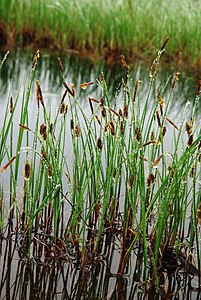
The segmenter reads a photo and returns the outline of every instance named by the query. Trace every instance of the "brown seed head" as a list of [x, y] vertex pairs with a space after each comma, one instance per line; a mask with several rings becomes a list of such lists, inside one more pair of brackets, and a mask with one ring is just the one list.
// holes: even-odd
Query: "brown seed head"
[[125, 129], [124, 123], [125, 122], [121, 121], [120, 126], [120, 131], [123, 136]]
[[101, 114], [103, 118], [106, 118], [106, 110], [104, 106], [102, 106], [101, 109]]
[[40, 56], [40, 52], [41, 51], [37, 50], [34, 56], [32, 64], [32, 69], [34, 67], [38, 60]]
[[138, 142], [142, 141], [141, 140], [141, 136], [140, 129], [137, 127], [135, 130], [135, 136]]
[[153, 174], [152, 172], [148, 177], [146, 184], [148, 189], [150, 187], [153, 182], [154, 184], [155, 178], [155, 176]]
[[76, 124], [75, 129], [75, 136], [78, 138], [80, 136], [81, 132], [81, 130], [78, 124]]
[[128, 187], [131, 188], [133, 186], [134, 180], [134, 175], [132, 174], [129, 179], [128, 183]]
[[116, 178], [117, 173], [117, 169], [115, 168], [114, 167], [113, 178]]
[[107, 123], [105, 127], [105, 132], [107, 132], [107, 130], [110, 130], [111, 133], [114, 137], [115, 133], [115, 125], [113, 120], [112, 120], [108, 122]]
[[74, 130], [74, 123], [73, 119], [71, 119], [70, 124], [71, 131], [72, 130]]
[[173, 90], [177, 81], [179, 81], [179, 77], [180, 73], [177, 71], [175, 74], [173, 82], [171, 88], [171, 92]]
[[100, 80], [101, 82], [105, 81], [104, 75], [102, 71], [101, 73]]
[[48, 178], [52, 178], [53, 172], [52, 165], [49, 165], [48, 168]]
[[60, 115], [64, 115], [65, 113], [65, 108], [66, 106], [64, 102], [62, 102], [60, 106]]
[[99, 150], [102, 150], [103, 145], [102, 142], [101, 138], [99, 137], [97, 141], [97, 146]]
[[13, 111], [13, 99], [11, 95], [10, 100], [10, 113], [14, 112]]
[[156, 114], [158, 125], [160, 127], [162, 127], [160, 117], [159, 115], [159, 111], [157, 109]]
[[45, 149], [42, 149], [41, 152], [41, 154], [44, 160], [48, 159], [47, 158], [47, 155]]
[[128, 119], [128, 106], [127, 103], [124, 107], [124, 111], [123, 114], [126, 119]]
[[193, 134], [191, 134], [188, 139], [188, 142], [187, 143], [189, 147], [193, 144], [193, 140], [194, 140]]
[[127, 64], [124, 56], [122, 54], [121, 56], [121, 60], [122, 64], [126, 70], [127, 74], [129, 72], [130, 68]]
[[24, 173], [24, 178], [25, 180], [29, 180], [30, 178], [30, 174], [31, 168], [29, 163], [28, 162], [25, 164]]
[[43, 98], [42, 93], [42, 91], [40, 85], [40, 81], [38, 80], [36, 80], [36, 96], [38, 108], [39, 108], [39, 105], [41, 102], [42, 106], [44, 106]]
[[62, 63], [60, 57], [58, 57], [58, 61], [59, 67], [62, 73], [63, 76], [64, 72], [64, 71]]
[[190, 173], [190, 177], [193, 178], [194, 177], [194, 173], [195, 169], [196, 168], [192, 167]]
[[40, 131], [39, 129], [40, 132], [40, 134], [45, 142], [47, 139], [47, 128], [45, 124], [43, 122], [40, 126]]
[[135, 102], [137, 93], [138, 85], [139, 81], [137, 80], [136, 79], [135, 87], [134, 91], [133, 102]]
[[169, 38], [167, 38], [164, 42], [160, 50], [162, 52], [165, 48], [169, 40]]
[[167, 131], [166, 126], [164, 126], [162, 130], [162, 133], [163, 137], [164, 137]]
[[54, 127], [53, 123], [52, 122], [50, 125], [50, 132], [52, 135]]

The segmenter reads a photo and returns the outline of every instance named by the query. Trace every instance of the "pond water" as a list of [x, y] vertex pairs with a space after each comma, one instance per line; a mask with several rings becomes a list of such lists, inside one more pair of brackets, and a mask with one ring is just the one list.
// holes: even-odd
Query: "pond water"
[[[100, 261], [91, 274], [90, 270], [85, 274], [67, 261], [74, 255], [68, 252], [65, 259], [54, 261], [55, 266], [48, 260], [43, 264], [34, 257], [31, 261], [18, 257], [20, 243], [14, 245], [10, 242], [14, 236], [15, 231], [11, 230], [8, 241], [0, 239], [2, 252], [0, 263], [0, 299], [46, 299], [130, 299], [200, 299], [200, 292], [197, 288], [198, 279], [176, 277], [168, 278], [168, 290], [159, 295], [154, 289], [145, 291], [146, 287], [142, 281], [140, 273], [142, 269], [141, 260], [137, 260], [133, 253], [131, 265], [124, 277], [120, 278], [116, 277], [117, 265], [114, 260], [108, 256], [107, 261]], [[91, 114], [88, 102], [89, 96], [97, 99], [101, 99], [101, 92], [97, 92], [95, 84], [84, 90], [80, 89], [79, 84], [86, 82], [95, 82], [103, 71], [111, 97], [114, 97], [118, 86], [125, 73], [124, 68], [119, 64], [110, 66], [103, 62], [94, 63], [89, 60], [84, 60], [72, 55], [60, 54], [64, 69], [64, 75], [66, 82], [75, 84], [75, 90], [86, 115]], [[9, 54], [1, 70], [0, 79], [0, 99], [1, 113], [4, 114], [8, 100], [12, 95], [14, 102], [18, 94], [20, 100], [23, 94], [23, 89], [28, 83], [27, 77], [32, 66], [33, 53], [16, 51]], [[37, 66], [35, 78], [40, 81], [45, 103], [50, 106], [54, 115], [54, 107], [58, 106], [64, 91], [62, 84], [61, 76], [57, 60], [58, 53], [42, 53]], [[170, 104], [170, 112], [168, 116], [176, 123], [180, 121], [182, 112], [189, 101], [188, 112], [190, 118], [192, 111], [198, 79], [191, 74], [180, 71], [180, 78], [175, 88], [174, 95]], [[146, 66], [137, 62], [132, 65], [129, 78], [133, 81], [133, 87], [137, 79], [141, 81], [142, 90], [141, 95], [145, 94], [149, 87], [149, 72], [152, 61], [150, 65]], [[153, 89], [153, 97], [156, 97], [158, 87], [166, 90], [170, 89], [176, 70], [164, 68], [160, 65]], [[31, 97], [29, 120], [29, 127], [34, 128], [37, 108], [34, 90]], [[4, 174], [0, 177], [5, 193], [9, 180], [9, 174]], [[196, 119], [200, 121], [201, 111], [200, 102], [196, 112]], [[15, 116], [14, 122], [18, 125], [20, 114], [20, 105]], [[71, 150], [72, 144], [68, 143], [66, 153]], [[14, 139], [17, 134], [19, 128], [14, 128]], [[113, 241], [114, 247], [118, 248], [118, 241]], [[171, 141], [173, 128], [168, 134]], [[0, 126], [2, 126], [3, 119], [0, 119]], [[116, 261], [120, 261], [117, 256]], [[5, 164], [4, 160], [1, 167]]]

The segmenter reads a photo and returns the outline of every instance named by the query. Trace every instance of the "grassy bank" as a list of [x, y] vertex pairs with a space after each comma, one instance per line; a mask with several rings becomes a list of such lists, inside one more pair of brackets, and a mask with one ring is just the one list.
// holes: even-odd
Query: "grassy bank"
[[[88, 112], [84, 111], [73, 85], [65, 81], [63, 64], [58, 58], [58, 69], [61, 73], [61, 84], [63, 88], [57, 107], [48, 107], [48, 101], [43, 94], [43, 89], [35, 75], [39, 55], [37, 51], [30, 67], [27, 84], [23, 88], [22, 98], [19, 93], [14, 100], [10, 95], [7, 104], [7, 108], [2, 120], [0, 147], [1, 178], [0, 203], [1, 208], [0, 221], [0, 241], [14, 237], [20, 258], [38, 257], [42, 260], [67, 257], [83, 270], [93, 270], [100, 258], [111, 264], [114, 255], [118, 254], [117, 275], [122, 276], [131, 262], [132, 250], [137, 249], [141, 258], [141, 275], [143, 279], [151, 278], [150, 284], [159, 287], [161, 270], [177, 272], [180, 267], [192, 275], [200, 275], [200, 223], [201, 191], [200, 184], [201, 134], [199, 121], [196, 120], [196, 110], [200, 95], [201, 85], [200, 80], [195, 93], [195, 104], [190, 116], [186, 114], [189, 108], [185, 107], [178, 124], [168, 117], [168, 109], [174, 98], [175, 87], [178, 83], [179, 75], [177, 71], [171, 82], [164, 83], [153, 96], [152, 91], [160, 58], [164, 50], [164, 45], [159, 52], [150, 69], [148, 90], [142, 94], [143, 83], [137, 78], [130, 78], [130, 69], [122, 55], [121, 60], [125, 73], [115, 95], [110, 95], [103, 73], [97, 81], [80, 84], [80, 89], [90, 91], [91, 85], [96, 86], [102, 97], [97, 99], [87, 96]], [[32, 97], [35, 97], [35, 124], [30, 126]], [[4, 183], [4, 177], [9, 171], [9, 182]], [[18, 106], [20, 109], [19, 120], [15, 121]], [[195, 252], [197, 268], [191, 259]], [[71, 151], [65, 151], [70, 143]]]
[[143, 56], [147, 56], [155, 52], [159, 47], [164, 39], [170, 37], [168, 52], [172, 60], [187, 60], [188, 64], [195, 64], [200, 62], [201, 44], [200, 45], [201, 27], [201, 6], [200, 1], [189, 1], [185, 0], [177, 1], [160, 1], [156, 0], [146, 1], [93, 1], [71, 1], [67, 0], [49, 1], [34, 1], [11, 0], [0, 2], [0, 20], [9, 26], [6, 27], [2, 25], [0, 29], [3, 41], [9, 45], [14, 44], [26, 46], [44, 46], [49, 48], [70, 49], [89, 52], [98, 56], [103, 54], [113, 60], [116, 52], [133, 55]]

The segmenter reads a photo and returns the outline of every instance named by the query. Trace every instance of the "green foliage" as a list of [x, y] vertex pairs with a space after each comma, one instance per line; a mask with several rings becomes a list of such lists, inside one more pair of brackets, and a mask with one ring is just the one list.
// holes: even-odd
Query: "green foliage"
[[[133, 247], [137, 243], [143, 254], [144, 278], [148, 276], [148, 267], [150, 260], [153, 265], [156, 281], [159, 261], [163, 259], [162, 254], [175, 248], [178, 253], [185, 245], [190, 249], [195, 246], [199, 254], [199, 227], [197, 217], [197, 210], [200, 204], [200, 170], [201, 132], [195, 114], [200, 95], [200, 82], [197, 88], [195, 106], [189, 120], [185, 109], [179, 126], [168, 117], [168, 107], [174, 96], [174, 89], [180, 75], [177, 71], [170, 85], [166, 84], [153, 95], [153, 84], [157, 75], [157, 69], [165, 44], [159, 52], [150, 69], [148, 90], [144, 94], [143, 83], [137, 78], [129, 78], [130, 69], [122, 55], [121, 60], [126, 72], [114, 97], [109, 94], [103, 73], [95, 84], [102, 95], [100, 99], [89, 98], [89, 113], [82, 109], [81, 100], [77, 98], [74, 86], [65, 82], [63, 67], [60, 61], [61, 79], [65, 91], [58, 103], [57, 107], [48, 107], [39, 82], [35, 77], [35, 71], [39, 54], [35, 55], [27, 84], [24, 88], [17, 143], [16, 148], [12, 142], [14, 129], [19, 125], [12, 123], [18, 101], [16, 101], [13, 109], [9, 111], [9, 98], [1, 132], [1, 160], [6, 164], [1, 168], [1, 173], [10, 171], [10, 209], [15, 207], [15, 217], [20, 221], [18, 234], [24, 234], [28, 241], [26, 248], [28, 256], [35, 250], [32, 240], [42, 240], [46, 256], [51, 247], [55, 255], [63, 245], [75, 246], [77, 258], [84, 264], [86, 253], [90, 252], [95, 257], [104, 252], [104, 247], [110, 249], [110, 244], [119, 240], [120, 250], [120, 259], [118, 273], [122, 275]], [[29, 128], [30, 100], [36, 82], [37, 113], [34, 128]], [[191, 215], [188, 238], [185, 230], [189, 211]], [[169, 131], [172, 137], [172, 152], [167, 145]], [[24, 177], [23, 183], [19, 182], [22, 165]], [[71, 144], [71, 152], [66, 152], [66, 143]], [[92, 82], [79, 87], [90, 89]], [[16, 192], [20, 184], [23, 191], [20, 195]], [[1, 223], [5, 218], [1, 215]], [[52, 237], [53, 243], [48, 242]]]
[[[97, 1], [93, 0], [87, 1], [83, 0], [79, 1], [60, 0], [56, 1], [24, 1], [20, 0], [14, 1], [1, 1], [0, 6], [0, 20], [4, 20], [10, 27], [16, 38], [18, 43], [29, 37], [29, 44], [33, 42], [33, 39], [40, 41], [50, 37], [50, 42], [62, 49], [71, 48], [78, 49], [95, 50], [99, 54], [104, 51], [113, 50], [117, 49], [125, 53], [131, 51], [138, 54], [139, 50], [147, 55], [153, 53], [160, 45], [165, 38], [170, 37], [169, 50], [170, 56], [184, 59], [188, 58], [192, 62], [199, 59], [201, 48], [200, 44], [201, 26], [200, 13], [201, 15], [201, 6], [200, 1], [189, 1], [185, 0], [177, 1], [160, 1], [156, 0], [148, 1], [144, 0], [140, 1], [111, 1]], [[16, 26], [16, 32], [12, 30]]]

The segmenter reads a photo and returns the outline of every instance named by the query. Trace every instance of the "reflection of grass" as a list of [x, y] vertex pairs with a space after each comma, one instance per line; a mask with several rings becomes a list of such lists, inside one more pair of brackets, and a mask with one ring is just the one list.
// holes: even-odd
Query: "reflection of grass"
[[[10, 36], [16, 37], [18, 43], [23, 42], [30, 45], [33, 40], [42, 40], [48, 42], [48, 49], [53, 44], [63, 48], [85, 49], [89, 50], [94, 49], [103, 51], [105, 47], [110, 50], [120, 49], [124, 51], [130, 51], [139, 52], [139, 45], [143, 54], [150, 54], [155, 49], [155, 45], [159, 45], [164, 38], [170, 36], [169, 50], [173, 57], [190, 58], [189, 62], [200, 58], [200, 47], [201, 23], [200, 19], [201, 9], [200, 1], [189, 1], [185, 0], [177, 1], [160, 1], [156, 0], [128, 1], [97, 1], [93, 0], [87, 1], [72, 1], [66, 0], [50, 1], [25, 1], [19, 0], [15, 1], [11, 0], [9, 1], [1, 1], [0, 6], [0, 19], [6, 21], [13, 29], [8, 31]], [[22, 38], [17, 34], [24, 31]], [[48, 39], [48, 36], [54, 39]], [[14, 28], [16, 25], [16, 32]]]
[[[129, 80], [130, 69], [122, 55], [121, 59], [126, 74], [120, 83], [115, 99], [111, 99], [103, 72], [96, 84], [102, 95], [100, 99], [89, 98], [90, 115], [84, 111], [74, 89], [74, 85], [65, 82], [63, 66], [60, 60], [61, 79], [65, 92], [55, 110], [47, 108], [40, 83], [36, 79], [36, 100], [37, 112], [33, 129], [29, 126], [30, 101], [35, 80], [35, 71], [39, 54], [35, 55], [28, 86], [24, 88], [22, 103], [15, 99], [9, 99], [1, 132], [1, 174], [10, 171], [10, 210], [9, 221], [15, 220], [17, 240], [21, 235], [20, 256], [31, 256], [43, 253], [45, 257], [59, 256], [73, 247], [75, 257], [83, 268], [94, 265], [101, 255], [108, 257], [118, 244], [120, 251], [120, 258], [117, 273], [123, 275], [133, 248], [137, 246], [143, 257], [144, 278], [148, 277], [148, 266], [153, 267], [153, 282], [157, 282], [159, 267], [163, 267], [166, 255], [176, 262], [184, 255], [186, 259], [182, 266], [191, 269], [195, 274], [198, 269], [192, 267], [191, 256], [192, 246], [196, 247], [199, 263], [199, 234], [197, 216], [197, 210], [201, 200], [200, 178], [201, 132], [195, 121], [195, 113], [201, 90], [200, 81], [197, 88], [195, 105], [190, 118], [185, 124], [186, 110], [182, 115], [180, 123], [176, 124], [168, 116], [168, 109], [174, 98], [174, 89], [180, 75], [177, 71], [169, 89], [158, 89], [154, 100], [151, 92], [157, 75], [158, 62], [165, 47], [162, 47], [152, 65], [150, 72], [150, 79], [147, 92], [142, 94], [142, 83], [138, 79], [134, 82]], [[21, 165], [24, 165], [24, 175], [22, 199], [17, 192], [17, 188], [20, 184]], [[21, 105], [20, 125], [13, 122], [17, 105]], [[172, 152], [165, 142], [169, 132], [172, 132]], [[13, 130], [19, 126], [16, 148], [13, 143]], [[91, 82], [80, 86], [90, 90]], [[67, 145], [72, 145], [70, 153], [66, 152]], [[190, 223], [188, 222], [187, 209], [190, 213]], [[185, 227], [189, 223], [188, 235]]]

